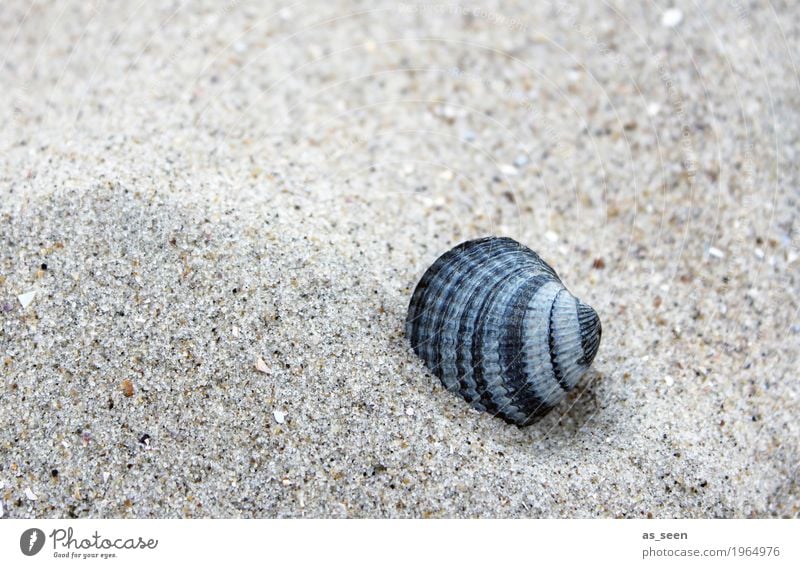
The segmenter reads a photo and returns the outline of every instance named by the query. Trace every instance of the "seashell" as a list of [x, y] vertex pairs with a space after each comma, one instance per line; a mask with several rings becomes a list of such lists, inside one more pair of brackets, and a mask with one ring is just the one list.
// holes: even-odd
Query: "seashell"
[[597, 352], [601, 336], [601, 323], [595, 310], [574, 297], [564, 286], [555, 271], [532, 250], [509, 238], [488, 237], [464, 242], [438, 258], [422, 277], [411, 298], [406, 323], [406, 335], [413, 349], [448, 390], [457, 393], [475, 408], [492, 413], [520, 426], [531, 424], [555, 407], [577, 383], [590, 366]]

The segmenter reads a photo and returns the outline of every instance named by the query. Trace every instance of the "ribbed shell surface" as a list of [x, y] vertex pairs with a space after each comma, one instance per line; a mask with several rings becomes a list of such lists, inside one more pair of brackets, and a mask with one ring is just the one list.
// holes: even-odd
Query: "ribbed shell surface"
[[554, 270], [532, 250], [509, 238], [488, 237], [462, 243], [440, 257], [426, 272], [417, 286], [410, 302], [406, 325], [406, 334], [415, 352], [440, 379], [447, 389], [457, 393], [476, 408], [490, 412], [518, 425], [530, 424], [558, 404], [589, 367], [597, 351], [601, 333], [600, 321], [593, 309], [574, 298], [563, 285]]

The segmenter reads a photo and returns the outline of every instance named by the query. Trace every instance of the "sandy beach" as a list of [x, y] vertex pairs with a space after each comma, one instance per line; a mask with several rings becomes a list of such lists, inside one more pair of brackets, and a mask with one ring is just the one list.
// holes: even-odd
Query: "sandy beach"
[[[796, 517], [800, 509], [800, 190], [800, 81], [797, 69], [799, 5], [743, 3], [606, 6], [588, 1], [447, 3], [222, 1], [146, 3], [13, 1], [0, 7], [0, 486], [0, 517], [637, 517]], [[486, 235], [507, 235], [534, 249], [557, 270], [567, 287], [598, 310], [604, 335], [592, 370], [562, 404], [537, 424], [522, 429], [473, 409], [445, 389], [412, 352], [403, 332], [409, 297], [428, 265], [458, 242]]]

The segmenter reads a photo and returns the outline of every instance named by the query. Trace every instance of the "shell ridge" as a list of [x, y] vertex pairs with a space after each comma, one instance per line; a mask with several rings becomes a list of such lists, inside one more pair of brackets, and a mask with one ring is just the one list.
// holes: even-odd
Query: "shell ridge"
[[487, 289], [482, 285], [486, 281], [498, 280], [508, 268], [507, 260], [512, 260], [514, 255], [518, 254], [518, 250], [508, 249], [494, 257], [491, 263], [486, 264], [486, 269], [473, 283], [469, 288], [469, 297], [464, 303], [470, 307], [462, 313], [455, 333], [461, 338], [461, 344], [456, 351], [456, 366], [454, 371], [462, 391], [468, 392], [470, 397], [477, 396], [477, 384], [473, 375], [476, 368], [480, 361], [480, 357], [475, 358], [474, 341], [477, 336], [477, 332], [475, 323], [480, 321], [482, 304], [488, 298]]
[[[548, 282], [553, 280], [547, 275], [541, 273], [533, 277], [520, 282], [518, 287], [508, 297], [505, 302], [501, 298], [499, 304], [505, 306], [505, 310], [495, 316], [500, 322], [516, 321], [515, 325], [508, 325], [497, 348], [499, 359], [499, 372], [504, 379], [500, 387], [502, 391], [482, 393], [482, 398], [494, 396], [495, 403], [500, 413], [510, 406], [514, 408], [508, 412], [516, 414], [518, 420], [525, 420], [523, 405], [519, 403], [519, 395], [525, 385], [525, 374], [521, 362], [524, 349], [522, 338], [522, 327], [524, 323], [525, 308], [532, 297]], [[483, 373], [489, 372], [488, 367]]]
[[554, 328], [553, 316], [558, 300], [563, 290], [560, 290], [552, 302], [548, 318], [549, 325], [548, 334], [548, 340], [549, 354], [554, 376], [559, 385], [566, 391], [569, 390], [567, 385], [564, 380], [563, 374], [558, 361], [555, 343], [556, 342]]
[[528, 306], [525, 323], [523, 330], [525, 337], [523, 344], [525, 352], [524, 366], [526, 379], [524, 390], [533, 400], [529, 406], [529, 410], [533, 417], [537, 417], [545, 413], [560, 402], [564, 394], [555, 376], [550, 353], [550, 320], [549, 316], [553, 305], [558, 296], [565, 290], [562, 283], [554, 283], [550, 285], [545, 285], [532, 299]]
[[562, 386], [566, 385], [565, 391], [569, 391], [575, 386], [587, 367], [581, 364], [584, 354], [581, 345], [581, 335], [576, 306], [577, 300], [569, 293], [566, 297], [559, 298], [554, 304], [554, 314], [551, 318], [551, 326], [555, 322], [552, 332], [555, 339], [555, 359], [561, 372]]
[[584, 355], [580, 362], [588, 367], [593, 361], [598, 349], [602, 332], [600, 321], [596, 311], [582, 302], [578, 301], [577, 304], [579, 326], [581, 331], [581, 344]]
[[[476, 352], [483, 356], [476, 366], [476, 373], [477, 394], [488, 409], [501, 415], [506, 415], [516, 421], [524, 419], [513, 399], [513, 390], [508, 383], [509, 378], [501, 361], [502, 356], [501, 343], [505, 343], [503, 333], [505, 326], [497, 325], [506, 319], [509, 306], [509, 299], [526, 290], [526, 283], [530, 288], [531, 278], [527, 275], [529, 267], [524, 266], [508, 274], [496, 284], [486, 297], [478, 319], [481, 323], [476, 333], [478, 344], [472, 343], [473, 358]], [[498, 329], [497, 333], [489, 330]], [[494, 380], [487, 379], [494, 376]]]
[[[415, 349], [419, 342], [419, 333], [424, 326], [420, 325], [419, 320], [425, 310], [428, 298], [431, 291], [431, 284], [435, 283], [442, 270], [448, 268], [453, 258], [457, 258], [464, 252], [470, 249], [469, 245], [475, 241], [468, 241], [457, 246], [442, 255], [426, 270], [416, 288], [410, 302], [407, 324], [411, 329], [410, 341]], [[466, 255], [461, 259], [466, 260]], [[434, 287], [434, 293], [437, 293]]]
[[[528, 382], [526, 366], [527, 361], [535, 351], [533, 351], [529, 335], [526, 331], [528, 307], [536, 296], [541, 293], [547, 293], [546, 287], [551, 283], [557, 283], [546, 275], [541, 275], [535, 286], [529, 286], [524, 294], [519, 298], [519, 305], [514, 307], [522, 312], [520, 317], [510, 329], [507, 347], [504, 351], [506, 355], [504, 362], [505, 374], [509, 379], [509, 387], [513, 389], [513, 398], [524, 417], [524, 421], [529, 420], [532, 414], [544, 404], [544, 400]], [[514, 345], [520, 346], [515, 350]], [[541, 321], [536, 325], [541, 326]]]
[[[513, 319], [513, 325], [509, 326], [504, 352], [507, 356], [503, 362], [503, 368], [507, 371], [511, 371], [514, 377], [524, 377], [524, 371], [522, 365], [524, 358], [525, 344], [523, 330], [526, 321], [525, 317], [528, 305], [535, 296], [549, 283], [554, 281], [549, 279], [545, 276], [540, 275], [527, 282], [523, 292], [516, 298], [516, 303], [510, 306], [502, 317], [508, 321]], [[524, 386], [524, 378], [520, 382], [520, 386]], [[513, 353], [515, 345], [520, 347]]]
[[[462, 276], [455, 284], [459, 289], [451, 298], [451, 305], [443, 314], [441, 327], [438, 331], [438, 335], [434, 349], [439, 367], [448, 384], [454, 387], [458, 386], [471, 392], [476, 385], [472, 384], [472, 371], [475, 365], [471, 357], [471, 346], [475, 333], [475, 323], [479, 317], [477, 312], [473, 307], [481, 298], [481, 294], [486, 292], [481, 285], [485, 279], [492, 278], [505, 269], [510, 251], [504, 251], [494, 256], [485, 266], [471, 274]], [[445, 343], [453, 343], [457, 347], [449, 350], [445, 348]], [[460, 347], [454, 338], [462, 337]], [[468, 285], [460, 286], [464, 279], [468, 279]], [[454, 341], [445, 340], [452, 337]]]
[[[412, 321], [412, 345], [415, 351], [441, 379], [442, 375], [439, 370], [438, 344], [441, 325], [440, 321], [445, 317], [441, 308], [448, 300], [452, 300], [451, 293], [456, 292], [460, 283], [481, 267], [480, 263], [472, 260], [479, 260], [482, 252], [479, 246], [480, 242], [470, 241], [458, 246], [439, 258], [423, 277], [421, 284], [425, 289], [418, 299], [419, 305]], [[453, 275], [457, 275], [458, 279], [453, 285], [448, 285]]]
[[[493, 278], [494, 282], [491, 288], [480, 287], [481, 282], [477, 282], [473, 296], [474, 301], [480, 299], [480, 305], [476, 304], [474, 310], [462, 317], [459, 333], [464, 339], [465, 349], [461, 350], [463, 375], [459, 375], [461, 385], [472, 401], [481, 398], [478, 390], [483, 384], [483, 336], [486, 313], [491, 309], [494, 293], [505, 285], [508, 280], [514, 276], [519, 269], [511, 273], [501, 273], [507, 270], [507, 264], [499, 263], [487, 277]], [[471, 362], [470, 369], [464, 364], [468, 358]], [[466, 348], [469, 340], [469, 349]], [[513, 255], [514, 250], [508, 254]], [[473, 321], [478, 323], [474, 326]]]

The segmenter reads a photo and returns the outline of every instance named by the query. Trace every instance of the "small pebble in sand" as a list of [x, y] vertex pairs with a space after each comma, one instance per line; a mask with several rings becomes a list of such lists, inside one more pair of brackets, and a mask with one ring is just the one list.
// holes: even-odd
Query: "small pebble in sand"
[[724, 259], [725, 255], [723, 251], [713, 246], [708, 249], [708, 254], [712, 257], [719, 259]]
[[599, 257], [594, 259], [592, 266], [594, 269], [598, 269], [598, 270], [606, 268], [605, 267], [605, 262], [603, 258]]
[[279, 424], [284, 424], [285, 420], [286, 414], [285, 412], [279, 410], [275, 410], [274, 409], [273, 414], [275, 421]]
[[674, 379], [670, 376], [665, 376], [664, 379], [665, 382], [668, 387], [673, 385], [674, 383]]
[[528, 164], [529, 160], [528, 156], [524, 155], [520, 155], [515, 158], [514, 163], [513, 165], [518, 168], [521, 168]]
[[38, 496], [34, 493], [30, 487], [26, 487], [24, 491], [25, 494], [28, 500], [34, 501], [38, 500]]
[[662, 14], [661, 23], [663, 27], [669, 28], [673, 28], [677, 26], [682, 22], [683, 18], [683, 14], [681, 10], [676, 8], [672, 8], [667, 10]]
[[258, 371], [265, 374], [269, 374], [269, 369], [262, 357], [258, 357], [256, 361], [255, 367], [257, 371]]
[[512, 165], [508, 164], [501, 164], [499, 167], [500, 170], [504, 175], [509, 176], [517, 175], [518, 171], [517, 168]]
[[132, 381], [128, 379], [124, 379], [121, 384], [121, 388], [123, 393], [125, 397], [129, 397], [133, 396], [134, 392], [134, 387]]
[[414, 408], [412, 407], [407, 407], [405, 410], [405, 414], [408, 416], [414, 416]]
[[27, 308], [33, 301], [37, 292], [34, 290], [18, 295], [18, 299], [23, 309]]
[[546, 231], [544, 234], [545, 239], [549, 242], [552, 243], [558, 242], [559, 238], [558, 234], [552, 231]]
[[646, 108], [646, 111], [649, 116], [655, 116], [659, 113], [661, 108], [660, 104], [653, 102], [654, 103], [649, 103]]

